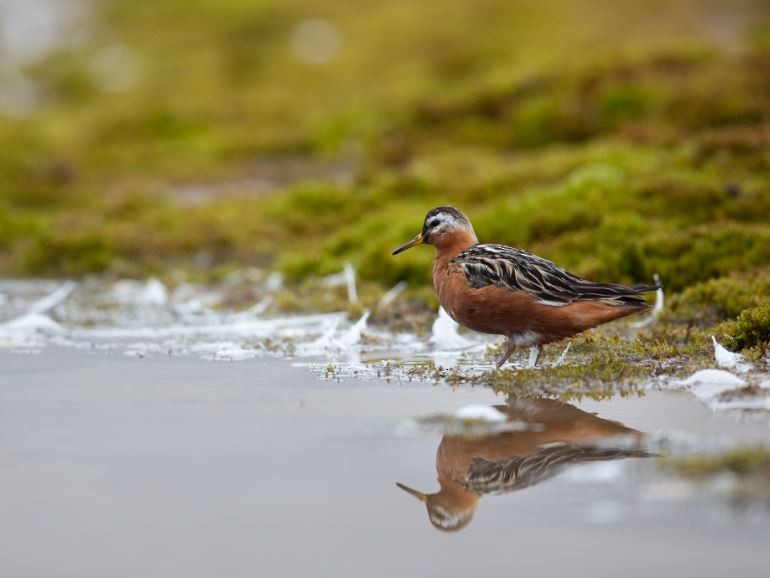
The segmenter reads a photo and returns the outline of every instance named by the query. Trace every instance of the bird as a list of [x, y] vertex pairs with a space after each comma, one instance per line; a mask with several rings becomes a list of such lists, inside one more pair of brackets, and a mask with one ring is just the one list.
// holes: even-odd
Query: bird
[[536, 366], [542, 345], [562, 340], [604, 323], [629, 315], [646, 311], [650, 307], [643, 297], [645, 293], [660, 289], [660, 285], [627, 285], [593, 282], [573, 274], [548, 260], [521, 249], [500, 244], [479, 243], [470, 220], [463, 212], [452, 206], [439, 206], [426, 213], [421, 233], [392, 252], [394, 256], [419, 244], [433, 245], [436, 250], [433, 266], [433, 284], [442, 307], [460, 325], [481, 333], [503, 335], [506, 339], [506, 349], [495, 365], [500, 369], [518, 347], [530, 347], [528, 369]]
[[399, 482], [395, 485], [425, 504], [430, 522], [439, 530], [450, 532], [464, 528], [473, 518], [481, 497], [488, 494], [499, 494], [520, 490], [547, 480], [569, 466], [590, 462], [654, 456], [643, 449], [644, 434], [615, 421], [606, 420], [567, 403], [540, 397], [509, 397], [505, 405], [493, 406], [519, 427], [514, 430], [481, 437], [449, 434], [443, 436], [436, 453], [436, 468], [440, 491], [429, 494], [418, 491]]

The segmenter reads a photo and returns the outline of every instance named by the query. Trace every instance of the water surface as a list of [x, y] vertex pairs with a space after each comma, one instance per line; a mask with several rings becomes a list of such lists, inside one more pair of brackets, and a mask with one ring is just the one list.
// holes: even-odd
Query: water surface
[[[267, 576], [458, 576], [478, 573], [540, 575], [563, 573], [602, 576], [690, 575], [697, 576], [765, 576], [770, 523], [760, 512], [736, 510], [715, 496], [696, 492], [660, 471], [655, 458], [616, 459], [573, 466], [525, 488], [481, 497], [471, 521], [457, 532], [444, 532], [431, 525], [424, 505], [395, 486], [398, 481], [425, 493], [438, 491], [436, 456], [443, 432], [415, 425], [414, 417], [451, 413], [468, 404], [504, 405], [506, 400], [483, 388], [452, 389], [424, 384], [363, 380], [324, 381], [284, 360], [261, 358], [234, 363], [213, 363], [190, 357], [136, 358], [52, 347], [38, 355], [0, 354], [0, 576], [154, 577]], [[770, 439], [767, 423], [744, 423], [713, 413], [684, 392], [650, 392], [643, 397], [574, 404], [577, 412], [597, 412], [597, 419], [614, 420], [648, 435], [657, 448]]]

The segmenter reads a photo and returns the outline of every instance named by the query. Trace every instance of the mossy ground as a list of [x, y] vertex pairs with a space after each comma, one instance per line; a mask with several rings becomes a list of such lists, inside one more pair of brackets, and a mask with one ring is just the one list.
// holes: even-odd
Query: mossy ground
[[[727, 3], [686, 0], [568, 2], [564, 0], [417, 3], [400, 0], [385, 3], [216, 0], [106, 0], [98, 4], [93, 32], [24, 67], [24, 74], [37, 86], [37, 106], [28, 117], [0, 116], [0, 274], [11, 276], [160, 276], [170, 283], [181, 277], [212, 282], [245, 265], [282, 271], [288, 283], [273, 305], [282, 311], [348, 309], [355, 316], [365, 307], [373, 310], [372, 321], [424, 332], [437, 303], [430, 287], [431, 250], [419, 247], [393, 259], [389, 251], [418, 232], [424, 212], [438, 204], [453, 204], [468, 212], [481, 239], [524, 247], [596, 281], [647, 282], [658, 272], [672, 301], [660, 324], [629, 339], [604, 331], [575, 340], [573, 352], [593, 361], [539, 372], [496, 373], [511, 389], [535, 381], [625, 382], [707, 363], [711, 333], [755, 359], [767, 359], [770, 282], [770, 24], [770, 5], [760, 0]], [[319, 16], [335, 23], [343, 40], [338, 58], [315, 67], [294, 57], [289, 41], [298, 22]], [[95, 66], [116, 49], [135, 78], [123, 91], [109, 91]], [[348, 261], [358, 269], [361, 303], [348, 306], [343, 290], [326, 288], [317, 277], [338, 272]], [[402, 279], [409, 288], [392, 305], [376, 307], [385, 291]]]
[[739, 504], [750, 505], [756, 503], [763, 503], [770, 507], [770, 449], [764, 446], [743, 447], [712, 455], [701, 455], [679, 458], [665, 458], [662, 465], [684, 477], [700, 482], [706, 482], [715, 476], [727, 473], [736, 475], [736, 482], [733, 486], [731, 498]]
[[[505, 366], [501, 368], [480, 372], [468, 371], [462, 365], [451, 369], [437, 367], [432, 363], [413, 368], [412, 372], [420, 374], [422, 378], [440, 380], [451, 385], [466, 384], [489, 387], [500, 393], [516, 395], [542, 395], [558, 397], [564, 401], [578, 400], [584, 397], [602, 399], [618, 395], [643, 395], [644, 389], [658, 378], [682, 376], [697, 370], [713, 366], [713, 348], [709, 335], [699, 330], [663, 325], [638, 330], [620, 322], [615, 326], [586, 333], [571, 340], [569, 351], [563, 363], [556, 363], [565, 348], [564, 343], [545, 347], [536, 368], [523, 370], [519, 367], [526, 364], [527, 350], [514, 355], [512, 360], [518, 367]], [[490, 362], [499, 356], [503, 349], [502, 345], [488, 349], [487, 356]]]

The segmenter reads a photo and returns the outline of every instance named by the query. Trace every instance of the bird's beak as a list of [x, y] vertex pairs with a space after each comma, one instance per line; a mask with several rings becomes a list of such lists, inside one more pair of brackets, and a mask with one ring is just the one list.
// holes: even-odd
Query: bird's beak
[[395, 255], [404, 251], [416, 245], [423, 243], [423, 238], [422, 234], [418, 234], [414, 239], [400, 246], [393, 251], [391, 255]]
[[429, 497], [425, 494], [420, 492], [400, 483], [396, 482], [396, 485], [401, 489], [420, 500], [422, 502], [426, 503]]

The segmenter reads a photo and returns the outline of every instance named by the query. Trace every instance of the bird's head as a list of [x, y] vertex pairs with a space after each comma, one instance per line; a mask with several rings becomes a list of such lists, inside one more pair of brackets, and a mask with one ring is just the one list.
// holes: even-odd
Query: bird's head
[[466, 491], [464, 496], [459, 496], [454, 492], [447, 492], [445, 488], [435, 494], [424, 494], [405, 485], [397, 482], [398, 487], [419, 500], [425, 504], [430, 522], [438, 529], [447, 532], [459, 531], [471, 521], [475, 513], [479, 497]]
[[439, 250], [460, 242], [470, 246], [478, 242], [472, 226], [468, 218], [459, 210], [450, 206], [441, 206], [431, 210], [426, 215], [421, 233], [410, 241], [395, 249], [391, 254], [395, 255], [418, 244], [432, 244]]

